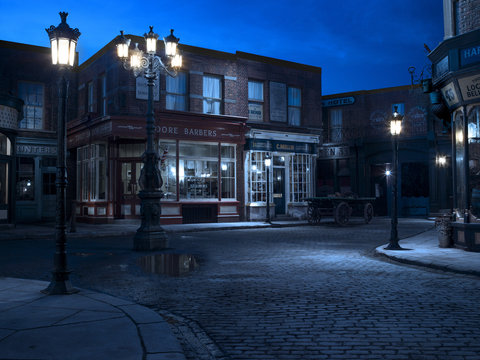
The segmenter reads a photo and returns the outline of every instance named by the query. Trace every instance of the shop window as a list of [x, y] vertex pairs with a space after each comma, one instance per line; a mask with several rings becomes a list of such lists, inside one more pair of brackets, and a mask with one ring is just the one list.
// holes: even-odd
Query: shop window
[[33, 158], [19, 157], [17, 160], [16, 192], [16, 199], [19, 201], [35, 201], [35, 162]]
[[329, 142], [341, 142], [343, 138], [342, 129], [342, 121], [343, 123], [342, 114], [342, 109], [331, 109], [330, 111], [329, 126]]
[[312, 156], [307, 154], [298, 154], [290, 156], [290, 202], [300, 202], [305, 201], [304, 199], [312, 196], [312, 184], [311, 180]]
[[263, 121], [263, 109], [264, 95], [263, 82], [248, 80], [248, 106], [249, 120], [259, 121]]
[[301, 89], [293, 87], [288, 87], [288, 124], [292, 126], [301, 126]]
[[177, 200], [176, 178], [177, 179], [176, 172], [177, 174], [176, 159], [176, 141], [161, 141], [159, 145], [159, 153], [158, 151], [160, 157], [159, 166], [161, 173], [163, 184], [161, 189], [164, 195], [162, 200]]
[[218, 144], [190, 143], [182, 141], [179, 145], [179, 177], [180, 199], [193, 199], [218, 198]]
[[25, 82], [19, 82], [19, 97], [24, 101], [23, 118], [19, 123], [19, 128], [26, 129], [43, 129], [43, 121], [44, 99], [44, 85], [42, 84]]
[[221, 114], [222, 91], [222, 87], [221, 78], [217, 76], [211, 76], [205, 75], [203, 78], [203, 112], [209, 114]]
[[0, 155], [5, 155], [10, 156], [11, 154], [11, 143], [9, 139], [6, 135], [0, 133]]
[[476, 217], [480, 217], [480, 106], [475, 106], [470, 112], [468, 116], [468, 138], [469, 142], [468, 146], [469, 156], [469, 186], [471, 190], [470, 198], [471, 197], [472, 212]]
[[172, 77], [169, 75], [166, 76], [166, 109], [170, 110], [187, 111], [187, 77], [186, 73], [179, 72], [176, 77]]
[[77, 198], [86, 201], [92, 200], [93, 201], [106, 199], [106, 145], [102, 144], [92, 144], [77, 149]]
[[236, 199], [236, 180], [236, 156], [235, 145], [227, 145], [221, 144], [221, 166], [220, 164], [221, 171], [221, 199]]
[[[248, 181], [248, 190], [247, 192], [248, 202], [252, 203], [259, 202], [266, 202], [266, 168], [264, 163], [266, 152], [257, 151], [253, 151], [247, 154]], [[272, 177], [270, 177], [270, 182], [272, 181]]]

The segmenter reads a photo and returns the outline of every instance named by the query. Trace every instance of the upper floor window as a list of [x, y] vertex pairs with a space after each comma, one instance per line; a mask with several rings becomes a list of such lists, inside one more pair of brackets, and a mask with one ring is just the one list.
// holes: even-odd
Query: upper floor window
[[343, 136], [342, 135], [342, 109], [332, 109], [331, 111], [330, 109], [329, 128], [329, 141], [332, 142], [338, 142], [342, 141]]
[[249, 120], [263, 121], [263, 107], [264, 97], [263, 82], [249, 80], [248, 83], [248, 108]]
[[44, 94], [44, 84], [25, 82], [19, 82], [19, 89], [18, 93], [20, 98], [24, 101], [23, 118], [19, 123], [19, 127], [25, 129], [42, 129], [43, 127]]
[[89, 82], [87, 85], [87, 112], [93, 112], [94, 108], [94, 104], [93, 87], [93, 82]]
[[186, 73], [179, 72], [176, 77], [166, 76], [166, 109], [171, 110], [187, 111], [187, 77]]
[[221, 114], [222, 91], [222, 87], [221, 78], [217, 76], [213, 76], [205, 75], [203, 78], [203, 112], [209, 114]]
[[301, 126], [301, 89], [293, 87], [288, 87], [288, 124], [294, 126]]
[[107, 86], [106, 76], [104, 73], [101, 77], [100, 81], [101, 85], [101, 113], [104, 117], [107, 113], [107, 95], [106, 84]]

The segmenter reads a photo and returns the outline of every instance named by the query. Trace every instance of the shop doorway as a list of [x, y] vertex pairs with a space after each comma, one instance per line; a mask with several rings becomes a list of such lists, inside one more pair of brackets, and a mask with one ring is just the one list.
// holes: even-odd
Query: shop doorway
[[275, 206], [275, 214], [280, 214], [281, 215], [286, 213], [286, 204], [285, 197], [286, 193], [285, 188], [285, 156], [273, 156], [273, 199]]
[[141, 190], [138, 183], [141, 170], [143, 166], [143, 162], [135, 161], [122, 161], [121, 163], [119, 176], [121, 179], [121, 184], [119, 197], [120, 199], [120, 207], [118, 210], [121, 218], [131, 218], [140, 216], [140, 200], [137, 194]]

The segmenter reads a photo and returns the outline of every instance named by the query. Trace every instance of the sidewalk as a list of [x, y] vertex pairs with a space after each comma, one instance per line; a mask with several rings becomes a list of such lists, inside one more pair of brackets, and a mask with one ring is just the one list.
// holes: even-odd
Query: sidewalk
[[438, 243], [437, 231], [433, 229], [421, 234], [408, 238], [399, 241], [400, 246], [409, 250], [385, 250], [386, 244], [375, 249], [376, 254], [385, 256], [393, 260], [403, 263], [426, 267], [434, 269], [470, 275], [480, 276], [480, 253], [476, 252], [471, 252], [455, 248], [439, 248]]
[[[162, 228], [168, 233], [218, 230], [242, 229], [251, 228], [280, 227], [306, 225], [309, 223], [305, 220], [274, 221], [270, 224], [263, 221], [259, 222], [246, 222], [212, 223], [181, 224], [171, 225], [162, 225]], [[114, 223], [106, 224], [93, 224], [77, 223], [76, 228], [76, 232], [70, 232], [70, 227], [67, 225], [67, 238], [94, 237], [119, 236], [133, 236], [140, 225], [140, 220], [115, 220]], [[43, 239], [54, 238], [55, 230], [55, 223], [47, 223], [45, 224], [20, 224], [16, 227], [10, 226], [5, 226], [0, 228], [0, 240], [11, 240], [33, 238]]]
[[85, 290], [73, 295], [60, 295], [48, 296], [39, 292], [47, 287], [48, 283], [42, 281], [5, 278], [0, 278], [0, 359], [74, 359], [159, 360], [185, 360], [182, 348], [161, 316], [154, 311], [136, 304], [106, 295]]

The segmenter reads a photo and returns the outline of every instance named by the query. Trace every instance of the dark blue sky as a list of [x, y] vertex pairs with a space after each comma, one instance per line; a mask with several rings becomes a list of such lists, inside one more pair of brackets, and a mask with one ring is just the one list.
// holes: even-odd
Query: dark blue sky
[[410, 84], [409, 66], [416, 66], [418, 76], [424, 66], [429, 64], [423, 44], [425, 43], [433, 50], [443, 38], [443, 25], [442, 0], [346, 0], [330, 1], [318, 0], [232, 1], [218, 0], [196, 1], [114, 1], [110, 0], [44, 1], [22, 1], [0, 0], [0, 39], [49, 47], [49, 42], [45, 28], [60, 23], [59, 11], [69, 11], [68, 24], [81, 30], [78, 48], [81, 64], [116, 36], [121, 29], [130, 34], [143, 35], [151, 24], [162, 37], [167, 35], [172, 27], [182, 43], [227, 52], [242, 51], [322, 67], [323, 71], [323, 94], [329, 94]]

